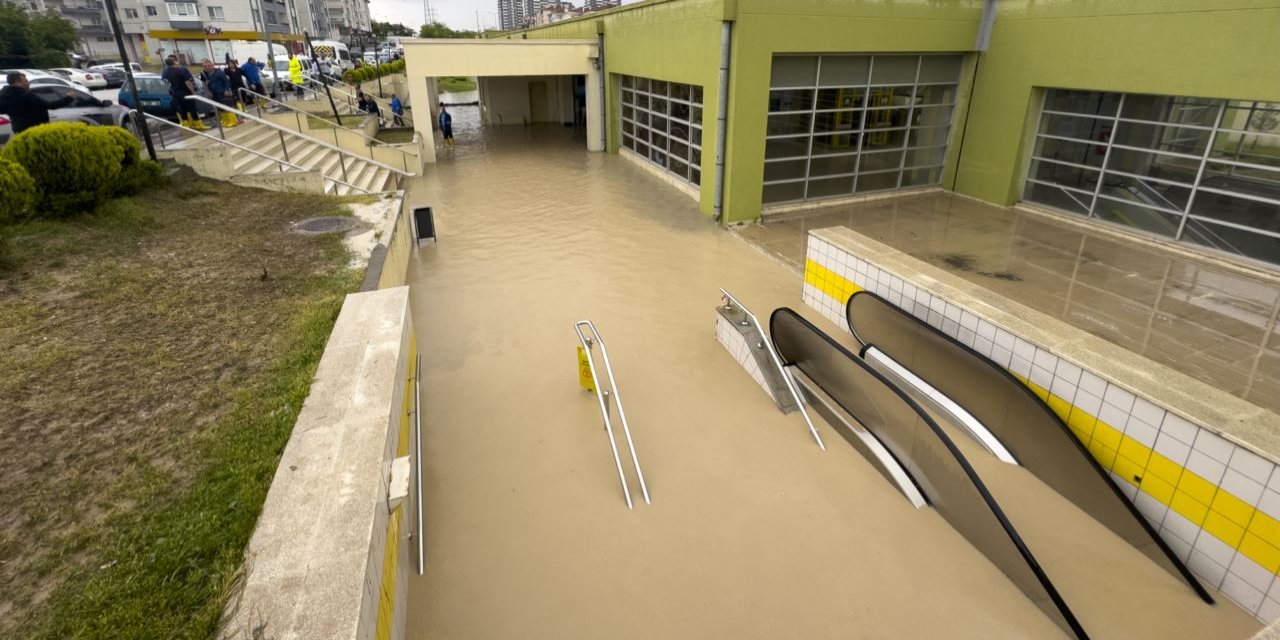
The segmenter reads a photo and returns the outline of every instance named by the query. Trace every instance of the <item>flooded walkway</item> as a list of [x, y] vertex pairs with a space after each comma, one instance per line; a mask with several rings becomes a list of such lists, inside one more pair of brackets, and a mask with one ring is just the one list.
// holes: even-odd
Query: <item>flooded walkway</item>
[[[426, 575], [410, 578], [408, 639], [717, 638], [1061, 637], [1059, 630], [1001, 573], [930, 509], [916, 511], [826, 425], [818, 423], [829, 450], [818, 450], [798, 415], [784, 416], [715, 340], [714, 309], [723, 285], [764, 318], [775, 306], [792, 306], [834, 336], [839, 330], [801, 305], [798, 276], [699, 215], [693, 201], [622, 157], [586, 152], [580, 135], [559, 126], [479, 129], [461, 107], [454, 111], [457, 146], [440, 152], [440, 163], [410, 186], [409, 205], [435, 207], [440, 242], [418, 251], [411, 266], [412, 310], [423, 360]], [[574, 320], [593, 319], [606, 340], [654, 503], [626, 510], [595, 398], [577, 387]]]
[[1280, 411], [1280, 274], [1268, 279], [1123, 239], [1114, 234], [1061, 222], [1048, 216], [997, 207], [940, 192], [818, 209], [738, 229], [740, 234], [794, 268], [802, 269], [808, 230], [843, 225], [990, 290], [1274, 412]]

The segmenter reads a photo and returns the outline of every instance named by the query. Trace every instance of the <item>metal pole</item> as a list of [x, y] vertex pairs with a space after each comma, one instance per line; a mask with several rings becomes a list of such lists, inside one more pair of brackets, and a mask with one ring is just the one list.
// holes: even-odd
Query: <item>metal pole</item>
[[259, 18], [263, 25], [263, 36], [267, 46], [267, 53], [268, 71], [271, 75], [272, 81], [270, 96], [274, 99], [279, 98], [278, 85], [279, 79], [276, 74], [274, 63], [273, 47], [271, 37], [270, 26], [266, 19], [265, 12], [263, 8], [263, 1], [259, 0], [258, 4]]
[[[133, 72], [123, 39], [122, 33], [117, 16], [117, 6], [115, 0], [106, 0], [106, 9], [126, 75], [129, 88], [134, 101], [134, 107], [140, 114], [142, 108], [140, 95], [137, 88]], [[154, 162], [157, 158], [145, 116], [136, 119], [150, 159]]]
[[417, 508], [416, 515], [417, 525], [416, 532], [418, 550], [417, 561], [417, 571], [420, 576], [424, 573], [423, 513], [422, 498], [423, 483], [422, 478], [422, 441], [421, 418], [421, 357], [419, 353], [416, 358], [415, 381], [415, 420], [416, 424], [415, 435], [415, 471], [417, 486]]
[[[321, 80], [337, 124], [339, 127], [343, 126], [340, 115], [336, 109], [336, 105], [332, 96], [329, 85], [326, 78], [322, 76]], [[307, 46], [309, 52], [313, 61], [316, 60], [314, 49], [311, 39], [308, 32], [304, 31], [304, 36]]]
[[726, 139], [728, 111], [730, 62], [732, 31], [733, 23], [725, 20], [722, 24], [718, 93], [717, 99], [718, 103], [716, 153], [716, 172], [715, 176], [713, 206], [714, 218], [718, 223], [723, 216], [724, 180], [727, 139]]

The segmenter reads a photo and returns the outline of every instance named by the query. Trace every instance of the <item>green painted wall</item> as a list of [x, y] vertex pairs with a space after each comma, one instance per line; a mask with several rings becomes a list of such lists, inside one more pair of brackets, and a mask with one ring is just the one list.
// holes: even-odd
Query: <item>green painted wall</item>
[[715, 127], [718, 104], [717, 91], [721, 25], [724, 8], [723, 0], [653, 0], [647, 2], [598, 13], [540, 28], [504, 35], [509, 38], [594, 39], [599, 28], [605, 35], [606, 70], [610, 75], [606, 90], [608, 125], [607, 150], [616, 154], [620, 143], [619, 75], [631, 75], [702, 86], [704, 97], [702, 175], [700, 210], [709, 216], [713, 213], [715, 162]]
[[1042, 0], [1001, 0], [988, 52], [981, 58], [961, 159], [955, 173], [954, 190], [1006, 206], [1018, 200], [1030, 138], [1024, 134], [1033, 128], [1043, 88], [1054, 87], [1221, 98], [1280, 101], [1280, 0], [1074, 0], [1070, 2], [1046, 2]]
[[728, 161], [726, 179], [725, 222], [749, 221], [759, 217], [762, 193], [768, 90], [773, 53], [883, 52], [966, 52], [973, 49], [982, 12], [982, 0], [931, 0], [912, 2], [889, 2], [822, 0], [738, 0], [731, 71]]

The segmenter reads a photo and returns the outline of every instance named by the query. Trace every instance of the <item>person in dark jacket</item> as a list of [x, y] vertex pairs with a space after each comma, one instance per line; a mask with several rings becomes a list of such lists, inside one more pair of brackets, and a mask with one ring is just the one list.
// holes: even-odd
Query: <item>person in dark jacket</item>
[[47, 101], [29, 90], [29, 82], [22, 72], [11, 72], [6, 75], [7, 86], [0, 90], [0, 113], [6, 114], [11, 120], [13, 133], [17, 134], [32, 127], [49, 122], [49, 110], [69, 105], [75, 100], [71, 95], [52, 101]]
[[[201, 74], [201, 78], [206, 95], [210, 99], [226, 106], [234, 108], [235, 104], [230, 82], [225, 72], [221, 69], [217, 68], [211, 60], [205, 58], [202, 62], [203, 70]], [[226, 128], [238, 125], [238, 120], [234, 112], [226, 111], [219, 111], [221, 126]]]
[[170, 55], [166, 60], [166, 66], [161, 75], [162, 80], [168, 84], [171, 98], [182, 125], [197, 130], [202, 130], [206, 128], [193, 102], [184, 98], [195, 93], [195, 81], [189, 70], [180, 64], [177, 58]]

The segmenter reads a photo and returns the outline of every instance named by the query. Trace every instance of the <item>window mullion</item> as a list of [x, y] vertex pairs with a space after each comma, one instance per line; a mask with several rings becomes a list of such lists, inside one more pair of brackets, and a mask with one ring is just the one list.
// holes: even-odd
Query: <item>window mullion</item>
[[1179, 241], [1184, 233], [1187, 220], [1195, 201], [1197, 193], [1201, 185], [1207, 162], [1218, 136], [1225, 111], [1226, 100], [1219, 102], [1219, 109], [1215, 119], [1214, 130], [1209, 139], [1201, 158], [1193, 185], [1177, 229], [1174, 239]]

